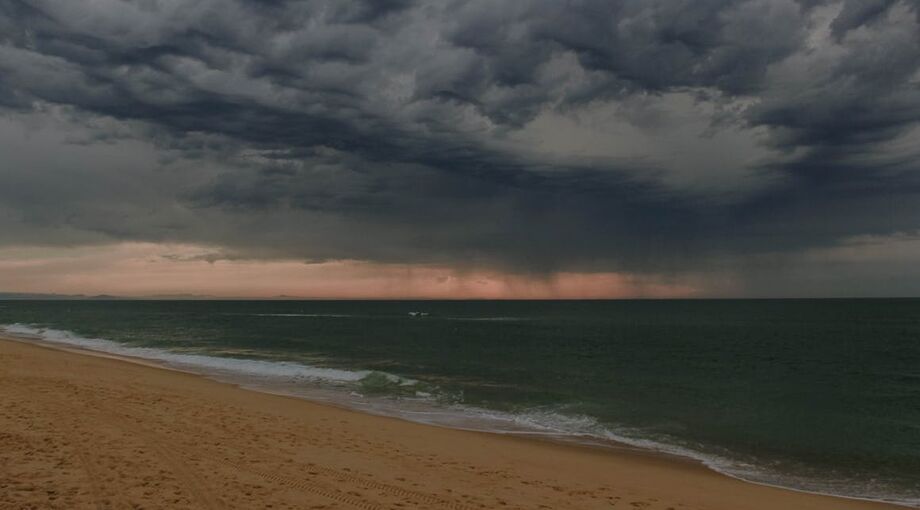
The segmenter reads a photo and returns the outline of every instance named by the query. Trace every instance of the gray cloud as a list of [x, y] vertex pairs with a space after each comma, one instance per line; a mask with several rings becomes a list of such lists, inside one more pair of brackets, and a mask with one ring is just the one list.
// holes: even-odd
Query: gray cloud
[[[5, 154], [0, 156], [1, 243], [91, 243], [127, 240], [199, 242], [258, 257], [428, 262], [533, 271], [614, 269], [677, 273], [767, 254], [793, 256], [863, 235], [888, 235], [920, 229], [916, 205], [920, 173], [920, 9], [915, 1], [674, 0], [472, 1], [274, 1], [234, 0], [99, 2], [89, 6], [63, 0], [10, 0], [0, 5], [0, 108], [4, 109]], [[699, 155], [735, 154], [717, 173], [706, 169], [715, 158]], [[17, 128], [34, 133], [32, 146], [17, 144]], [[587, 141], [581, 133], [610, 133]]]

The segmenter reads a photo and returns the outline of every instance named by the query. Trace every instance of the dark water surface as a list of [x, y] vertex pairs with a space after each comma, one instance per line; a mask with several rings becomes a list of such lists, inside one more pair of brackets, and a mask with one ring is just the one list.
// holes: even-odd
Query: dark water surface
[[562, 301], [419, 301], [0, 301], [0, 323], [11, 332], [113, 352], [148, 357], [166, 363], [278, 384], [289, 390], [323, 389], [325, 396], [424, 421], [549, 434], [616, 440], [696, 457], [722, 471], [756, 481], [809, 490], [898, 501], [916, 505], [920, 502], [920, 299], [869, 300]]

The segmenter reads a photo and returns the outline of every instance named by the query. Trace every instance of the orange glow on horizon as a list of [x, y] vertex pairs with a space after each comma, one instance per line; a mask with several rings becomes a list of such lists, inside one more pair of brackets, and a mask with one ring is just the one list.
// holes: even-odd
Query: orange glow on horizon
[[292, 261], [236, 260], [220, 259], [213, 251], [199, 246], [144, 243], [126, 243], [116, 245], [60, 249], [44, 248], [9, 248], [0, 250], [0, 291], [5, 292], [135, 296], [140, 297], [189, 294], [228, 298], [233, 297], [271, 298], [280, 296], [306, 298], [350, 299], [371, 298], [389, 299], [410, 298], [443, 299], [571, 299], [652, 297], [663, 298], [692, 297], [698, 293], [693, 286], [620, 273], [594, 273], [562, 272], [545, 275], [512, 274], [486, 270], [463, 270], [425, 265], [389, 264], [355, 261], [335, 261], [316, 263]]

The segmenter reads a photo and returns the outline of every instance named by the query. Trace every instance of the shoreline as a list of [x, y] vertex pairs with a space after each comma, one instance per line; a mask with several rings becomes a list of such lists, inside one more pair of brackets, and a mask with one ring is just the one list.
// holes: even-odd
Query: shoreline
[[[83, 385], [108, 387], [113, 396], [111, 403], [152, 399], [162, 403], [165, 387], [194, 403], [191, 407], [162, 404], [139, 412], [143, 414], [167, 412], [178, 421], [195, 429], [207, 425], [199, 422], [197, 409], [229, 401], [245, 407], [268, 408], [296, 423], [316, 425], [316, 415], [323, 421], [336, 419], [343, 423], [326, 433], [337, 438], [331, 443], [352, 441], [360, 430], [385, 430], [389, 432], [368, 442], [377, 446], [387, 437], [398, 436], [407, 452], [424, 448], [432, 458], [452, 458], [443, 464], [432, 464], [430, 458], [388, 467], [380, 473], [404, 473], [396, 481], [418, 479], [421, 474], [437, 481], [434, 485], [440, 505], [428, 496], [414, 496], [415, 508], [455, 508], [461, 503], [447, 497], [462, 489], [453, 484], [466, 486], [466, 500], [477, 494], [496, 499], [477, 503], [485, 507], [538, 508], [526, 502], [535, 498], [555, 502], [550, 508], [610, 508], [611, 498], [634, 498], [632, 508], [750, 508], [875, 509], [904, 507], [888, 503], [813, 494], [748, 482], [720, 474], [695, 461], [627, 447], [622, 450], [564, 443], [543, 438], [462, 430], [421, 424], [394, 417], [380, 416], [292, 396], [278, 395], [216, 381], [197, 374], [104, 354], [62, 349], [21, 339], [0, 338], [0, 377], [15, 382], [18, 367], [9, 365], [10, 356], [34, 360], [23, 384], [2, 384], [0, 391], [18, 393], [21, 400], [36, 400], [36, 389], [27, 387], [30, 379], [36, 378], [56, 381], [71, 389]], [[254, 436], [267, 438], [265, 448], [270, 451], [276, 435], [243, 420], [242, 427], [230, 428], [233, 447], [201, 454], [211, 460], [234, 449], [245, 458], [253, 452], [239, 443]], [[507, 491], [510, 486], [498, 486], [491, 475], [479, 476], [455, 472], [455, 458], [473, 455], [476, 461], [470, 469], [492, 474], [499, 467], [508, 478], [537, 478]], [[385, 450], [370, 452], [367, 447], [353, 462], [365, 471], [380, 471], [381, 465], [390, 464]], [[341, 490], [333, 482], [325, 493], [306, 490], [305, 500], [335, 500]], [[345, 505], [373, 508], [386, 502], [389, 497], [365, 495]], [[275, 459], [282, 465], [313, 457], [305, 452], [290, 452]], [[325, 452], [326, 466], [341, 463], [352, 455], [335, 450]], [[169, 503], [158, 499], [156, 490], [147, 496], [146, 506]], [[15, 430], [17, 423], [4, 414], [3, 430]], [[209, 417], [228, 421], [239, 417], [218, 411]], [[565, 459], [570, 473], [556, 473], [560, 457]], [[144, 388], [119, 389], [126, 381], [134, 381]], [[109, 451], [118, 451], [137, 439], [133, 437], [123, 445], [113, 443]], [[245, 464], [231, 464], [236, 475], [247, 472]], [[107, 419], [85, 418], [105, 430]], [[163, 427], [171, 437], [178, 431], [164, 423]], [[4, 395], [3, 401], [17, 402], [16, 395]], [[2, 473], [4, 484], [16, 483]], [[595, 484], [589, 489], [582, 487], [588, 480]], [[118, 433], [131, 436], [130, 427]], [[116, 414], [124, 411], [117, 406], [110, 410]], [[39, 409], [38, 416], [55, 410]], [[539, 480], [536, 474], [556, 480]], [[287, 481], [302, 484], [296, 476]], [[357, 430], [344, 424], [357, 423]], [[85, 407], [85, 398], [75, 400]], [[308, 444], [317, 438], [302, 438]], [[196, 477], [193, 472], [179, 476]], [[189, 508], [209, 507], [192, 504]], [[149, 416], [137, 422], [149, 422]], [[67, 375], [62, 379], [61, 366]], [[229, 504], [214, 508], [234, 507]]]
[[0, 340], [8, 340], [79, 355], [92, 356], [191, 375], [247, 391], [299, 400], [313, 404], [381, 418], [398, 420], [408, 423], [445, 429], [510, 437], [580, 448], [598, 449], [602, 452], [628, 452], [634, 454], [660, 457], [669, 462], [691, 465], [740, 482], [804, 494], [830, 497], [863, 502], [888, 504], [901, 508], [920, 508], [919, 504], [892, 499], [864, 497], [791, 486], [748, 478], [720, 467], [717, 461], [692, 451], [669, 451], [668, 445], [654, 444], [636, 444], [616, 438], [604, 438], [589, 434], [570, 434], [562, 432], [532, 430], [525, 427], [501, 429], [445, 421], [414, 419], [408, 414], [393, 410], [399, 407], [376, 407], [372, 404], [362, 406], [356, 401], [342, 401], [340, 390], [315, 388], [307, 391], [286, 389], [282, 386], [242, 379], [234, 375], [209, 371], [202, 366], [192, 365], [183, 368], [182, 363], [104, 350], [47, 339], [32, 333], [11, 333], [0, 330]]

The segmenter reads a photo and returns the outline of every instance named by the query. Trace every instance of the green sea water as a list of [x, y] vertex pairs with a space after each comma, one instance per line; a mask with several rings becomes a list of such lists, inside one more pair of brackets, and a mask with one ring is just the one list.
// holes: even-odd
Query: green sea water
[[448, 425], [550, 435], [601, 444], [613, 440], [694, 457], [723, 472], [754, 481], [819, 492], [920, 504], [920, 299], [869, 300], [550, 301], [0, 301], [0, 322], [9, 333], [154, 359], [221, 377], [246, 379], [309, 397], [316, 395], [379, 412]]

